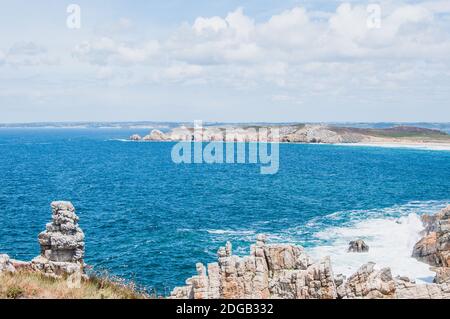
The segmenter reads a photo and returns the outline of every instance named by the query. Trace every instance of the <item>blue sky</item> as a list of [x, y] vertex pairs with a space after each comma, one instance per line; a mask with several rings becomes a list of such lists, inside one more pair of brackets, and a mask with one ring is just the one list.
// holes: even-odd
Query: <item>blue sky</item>
[[[0, 122], [69, 121], [130, 121], [134, 120], [173, 121], [325, 121], [450, 121], [450, 1], [378, 1], [379, 17], [367, 1], [278, 1], [264, 0], [244, 1], [226, 0], [158, 1], [26, 1], [1, 1], [0, 35]], [[81, 9], [81, 29], [69, 29], [66, 25], [67, 5], [76, 3]]]

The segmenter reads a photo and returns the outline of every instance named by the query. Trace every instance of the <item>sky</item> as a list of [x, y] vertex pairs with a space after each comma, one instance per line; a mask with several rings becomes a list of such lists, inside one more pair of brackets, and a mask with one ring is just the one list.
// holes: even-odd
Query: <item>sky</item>
[[[85, 0], [0, 1], [0, 122], [7, 123], [66, 121], [192, 121], [197, 120], [227, 122], [377, 122], [384, 121], [407, 122], [450, 122], [450, 0], [422, 1], [392, 1], [254, 0], [250, 1], [220, 0], [167, 0], [163, 1]], [[73, 3], [81, 10], [79, 16], [66, 9]]]

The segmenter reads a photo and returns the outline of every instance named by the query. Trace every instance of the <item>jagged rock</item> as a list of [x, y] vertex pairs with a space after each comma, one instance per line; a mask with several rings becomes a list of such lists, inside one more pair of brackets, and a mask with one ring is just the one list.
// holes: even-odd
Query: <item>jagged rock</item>
[[177, 141], [193, 141], [194, 139], [194, 131], [192, 128], [188, 128], [184, 126], [183, 126], [172, 129], [169, 134], [170, 140]]
[[345, 284], [345, 298], [383, 299], [388, 298], [394, 298], [396, 289], [395, 282], [389, 268], [383, 268], [378, 271], [374, 269], [376, 263], [367, 263], [360, 268], [355, 274], [351, 276]]
[[84, 234], [78, 224], [78, 217], [73, 206], [70, 202], [54, 202], [51, 204], [52, 212], [52, 222], [47, 224], [44, 232], [40, 233], [38, 237], [41, 248], [41, 255], [32, 260], [32, 264], [33, 268], [48, 274], [57, 276], [65, 274], [72, 274], [78, 272], [83, 272], [84, 265], [83, 261], [85, 244], [84, 243]]
[[436, 284], [440, 284], [449, 283], [450, 285], [450, 267], [436, 267], [431, 269], [435, 272], [436, 272], [436, 275], [434, 281]]
[[167, 141], [171, 139], [163, 133], [159, 130], [153, 130], [151, 133], [143, 138], [144, 141]]
[[338, 298], [341, 299], [345, 298], [346, 296], [346, 291], [345, 284], [346, 278], [344, 275], [340, 274], [337, 274], [335, 278], [335, 283], [337, 291]]
[[310, 125], [308, 124], [303, 127], [297, 130], [296, 132], [286, 135], [283, 139], [291, 142], [308, 143], [341, 143], [342, 139], [339, 134], [331, 130], [325, 125]]
[[302, 247], [290, 245], [267, 245], [265, 236], [259, 235], [255, 245], [251, 245], [251, 255], [242, 258], [232, 255], [232, 246], [229, 242], [218, 250], [218, 263], [209, 264], [207, 269], [201, 264], [197, 264], [197, 275], [187, 280], [187, 286], [175, 288], [170, 297], [171, 298], [215, 299], [219, 298], [228, 299], [243, 299], [292, 298], [305, 299], [309, 298], [332, 299], [337, 298], [337, 293], [330, 261], [328, 257], [319, 263], [313, 264]]
[[1, 254], [3, 255], [0, 255], [0, 273], [3, 272], [10, 272], [12, 273], [16, 271], [14, 265], [13, 265], [9, 256], [5, 254]]
[[32, 262], [27, 261], [23, 261], [12, 259], [10, 261], [12, 265], [17, 271], [26, 270], [32, 270], [31, 263]]
[[431, 232], [420, 240], [420, 241], [415, 244], [412, 255], [414, 257], [418, 260], [425, 262], [431, 265], [439, 265], [439, 259], [437, 255], [437, 236], [436, 232]]
[[138, 141], [142, 140], [142, 137], [140, 135], [136, 134], [135, 134], [131, 136], [130, 139], [132, 141]]
[[362, 240], [354, 240], [356, 241], [351, 241], [349, 244], [348, 252], [358, 252], [356, 253], [368, 252], [369, 250], [369, 246]]
[[442, 216], [441, 214], [442, 210], [441, 212], [435, 214], [429, 215], [426, 214], [421, 216], [421, 220], [425, 228], [423, 232], [422, 231], [423, 235], [427, 235], [433, 232], [437, 232], [438, 230], [438, 219], [439, 221]]
[[423, 261], [433, 266], [444, 267], [450, 267], [450, 205], [432, 217], [430, 216], [423, 218], [428, 235], [423, 238], [414, 246], [412, 256], [421, 261]]
[[443, 284], [416, 284], [412, 282], [398, 279], [396, 282], [396, 287], [395, 298], [400, 299], [450, 299], [450, 284], [445, 283]]

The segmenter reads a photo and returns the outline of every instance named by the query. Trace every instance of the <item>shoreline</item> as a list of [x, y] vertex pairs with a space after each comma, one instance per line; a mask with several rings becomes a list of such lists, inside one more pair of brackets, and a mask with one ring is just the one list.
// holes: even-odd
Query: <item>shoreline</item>
[[[445, 207], [431, 215], [426, 212], [414, 213], [398, 218], [372, 218], [361, 221], [351, 226], [333, 226], [322, 231], [322, 235], [331, 245], [316, 246], [317, 251], [291, 243], [269, 243], [269, 237], [263, 233], [256, 236], [256, 244], [250, 246], [250, 254], [243, 256], [234, 254], [230, 240], [217, 251], [217, 262], [206, 264], [196, 263], [197, 274], [187, 279], [185, 286], [175, 287], [167, 298], [172, 299], [363, 299], [436, 299], [450, 298], [450, 251], [446, 245], [450, 231], [447, 227], [450, 221], [450, 206], [447, 202]], [[63, 281], [66, 276], [78, 277], [87, 285], [98, 279], [86, 273], [86, 265], [83, 260], [84, 254], [84, 234], [77, 224], [78, 218], [71, 202], [52, 202], [52, 227], [46, 226], [46, 230], [38, 235], [42, 254], [28, 262], [11, 259], [8, 255], [0, 255], [0, 279], [34, 280], [36, 290], [41, 289], [41, 278], [50, 278]], [[130, 298], [147, 297], [131, 286], [123, 285], [119, 279], [118, 283], [109, 280], [107, 284]], [[65, 239], [65, 247], [53, 245], [52, 237]], [[57, 226], [62, 215], [71, 220], [63, 227]], [[66, 229], [73, 222], [77, 235], [69, 234]], [[21, 292], [18, 296], [26, 297], [33, 294]], [[111, 298], [118, 298], [117, 294], [111, 293]], [[64, 294], [70, 294], [70, 290], [65, 289]], [[333, 238], [338, 233], [339, 241]], [[398, 234], [394, 239], [392, 233]], [[417, 271], [422, 271], [419, 277]]]
[[450, 143], [423, 142], [397, 142], [392, 141], [388, 142], [374, 142], [352, 143], [338, 143], [333, 145], [342, 146], [365, 147], [392, 148], [397, 149], [415, 149], [419, 150], [442, 151], [450, 151]]
[[[347, 244], [348, 248], [340, 253], [348, 258], [357, 256], [359, 267], [345, 275], [333, 261], [334, 256], [311, 258], [309, 250], [293, 244], [275, 243], [267, 243], [268, 237], [263, 234], [256, 235], [256, 243], [251, 246], [250, 254], [242, 257], [233, 253], [233, 245], [229, 240], [225, 246], [218, 248], [217, 262], [206, 264], [196, 263], [197, 274], [187, 279], [185, 286], [176, 287], [169, 296], [170, 299], [346, 299], [450, 299], [450, 251], [447, 244], [450, 231], [447, 226], [450, 221], [450, 205], [431, 215], [408, 216], [408, 219], [414, 219], [416, 234], [411, 239], [408, 234], [400, 234], [394, 238], [391, 234], [394, 229], [388, 229], [392, 254], [399, 257], [395, 247], [406, 243], [412, 248], [407, 257], [416, 259], [415, 263], [424, 269], [428, 268], [430, 272], [423, 277], [411, 278], [409, 273], [397, 273], [391, 270], [392, 265], [385, 264], [375, 260], [369, 255], [371, 250], [377, 250], [376, 238], [373, 239], [373, 246], [358, 238], [356, 233], [351, 234], [352, 240]], [[406, 220], [391, 220], [392, 225], [409, 224]], [[384, 232], [383, 226], [377, 225], [378, 231]]]
[[[352, 143], [315, 143], [293, 142], [266, 142], [269, 144], [275, 144], [298, 145], [324, 145], [339, 146], [362, 147], [375, 147], [382, 148], [405, 149], [415, 149], [419, 150], [440, 151], [450, 151], [450, 143], [424, 142], [374, 142]], [[161, 140], [152, 140], [146, 141], [142, 140], [136, 141], [129, 139], [122, 138], [124, 139], [112, 139], [107, 141], [129, 142], [140, 143], [177, 143], [177, 141]], [[239, 143], [259, 143], [257, 142], [236, 142]], [[223, 143], [237, 143], [235, 142], [229, 142], [223, 141]], [[201, 143], [208, 143], [211, 141], [204, 141]], [[199, 141], [191, 141], [195, 143]]]

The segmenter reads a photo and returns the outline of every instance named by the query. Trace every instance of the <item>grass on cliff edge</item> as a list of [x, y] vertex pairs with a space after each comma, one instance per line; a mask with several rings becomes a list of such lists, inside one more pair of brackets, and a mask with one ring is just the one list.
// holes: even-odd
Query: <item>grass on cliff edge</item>
[[137, 289], [133, 283], [123, 283], [108, 277], [92, 277], [86, 280], [82, 280], [79, 288], [69, 288], [66, 279], [56, 279], [48, 277], [37, 272], [25, 271], [20, 271], [13, 273], [0, 272], [0, 299], [141, 299], [152, 298], [147, 294]]

